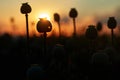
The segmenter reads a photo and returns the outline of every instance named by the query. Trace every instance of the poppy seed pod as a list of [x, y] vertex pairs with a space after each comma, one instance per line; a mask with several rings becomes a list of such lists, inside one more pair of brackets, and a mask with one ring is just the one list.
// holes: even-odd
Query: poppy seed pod
[[60, 22], [60, 17], [58, 13], [55, 13], [54, 15], [54, 19], [56, 22]]
[[107, 23], [108, 28], [112, 29], [116, 28], [117, 23], [114, 17], [109, 17], [109, 19]]
[[98, 22], [96, 27], [98, 31], [101, 31], [102, 29], [102, 23], [100, 22]]
[[87, 38], [92, 40], [96, 38], [98, 34], [96, 29], [94, 25], [89, 25], [87, 31], [86, 29], [86, 34], [85, 34]]
[[27, 80], [42, 80], [46, 78], [46, 75], [42, 67], [38, 65], [34, 65], [29, 68], [27, 70], [26, 74]]
[[29, 3], [23, 3], [20, 10], [21, 10], [21, 13], [24, 14], [30, 13], [32, 9], [31, 9], [30, 5], [27, 4]]
[[44, 18], [40, 18], [40, 21], [38, 21], [37, 26], [37, 31], [41, 33], [46, 32], [50, 32], [52, 29], [52, 25], [50, 21]]
[[71, 8], [70, 13], [69, 11], [69, 16], [73, 18], [77, 17], [78, 14], [76, 9], [75, 8]]
[[109, 56], [104, 52], [97, 52], [93, 54], [92, 57], [91, 62], [92, 60], [92, 64], [101, 65], [105, 65], [109, 64]]

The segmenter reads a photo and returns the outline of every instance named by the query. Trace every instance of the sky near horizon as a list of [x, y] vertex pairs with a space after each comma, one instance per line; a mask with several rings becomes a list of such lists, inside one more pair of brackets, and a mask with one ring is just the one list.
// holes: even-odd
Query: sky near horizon
[[[116, 16], [116, 14], [114, 14], [118, 7], [119, 9], [120, 5], [120, 0], [0, 0], [0, 28], [1, 26], [3, 30], [9, 29], [8, 28], [9, 25], [10, 27], [10, 18], [13, 17], [15, 18], [15, 22], [18, 27], [20, 27], [24, 25], [25, 25], [25, 18], [24, 14], [21, 14], [20, 12], [20, 8], [22, 4], [23, 3], [28, 2], [28, 4], [32, 7], [32, 11], [29, 15], [29, 20], [30, 22], [35, 21], [37, 21], [39, 17], [39, 16], [41, 13], [45, 13], [49, 14], [49, 15], [52, 21], [53, 18], [53, 14], [56, 12], [59, 13], [61, 17], [66, 17], [62, 20], [66, 20], [70, 17], [68, 15], [71, 8], [76, 8], [78, 12], [78, 19], [84, 19], [80, 21], [83, 21], [87, 17], [91, 17], [92, 15], [96, 15], [103, 16], [107, 15], [108, 18], [108, 14], [112, 16]], [[6, 27], [3, 27], [4, 26]]]

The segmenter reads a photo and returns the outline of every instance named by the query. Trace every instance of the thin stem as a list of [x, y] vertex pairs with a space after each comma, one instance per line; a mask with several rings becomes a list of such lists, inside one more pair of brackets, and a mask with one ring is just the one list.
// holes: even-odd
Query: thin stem
[[76, 36], [76, 26], [75, 22], [76, 24], [75, 18], [73, 18], [73, 23], [74, 31], [73, 34], [75, 38]]
[[111, 34], [112, 46], [114, 45], [113, 36], [114, 38], [114, 32], [112, 28], [111, 30]]
[[59, 37], [61, 37], [61, 29], [60, 22], [58, 22], [59, 32]]
[[27, 41], [27, 57], [29, 54], [29, 30], [28, 25], [29, 27], [28, 22], [28, 14], [24, 15], [26, 16], [26, 29]]
[[48, 33], [44, 32], [44, 51], [43, 56], [47, 55], [46, 54], [46, 42], [47, 34]]

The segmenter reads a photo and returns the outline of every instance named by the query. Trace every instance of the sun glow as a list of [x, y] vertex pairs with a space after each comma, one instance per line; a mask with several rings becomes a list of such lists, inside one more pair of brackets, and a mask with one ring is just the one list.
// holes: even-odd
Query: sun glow
[[50, 21], [50, 17], [47, 13], [43, 13], [39, 15], [39, 18], [45, 18]]

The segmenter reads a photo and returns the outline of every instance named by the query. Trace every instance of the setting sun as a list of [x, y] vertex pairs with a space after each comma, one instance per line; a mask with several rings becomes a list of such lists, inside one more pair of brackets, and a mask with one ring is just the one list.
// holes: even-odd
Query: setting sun
[[41, 14], [37, 17], [42, 18], [47, 18], [45, 19], [50, 20], [50, 16], [46, 13], [43, 13]]

